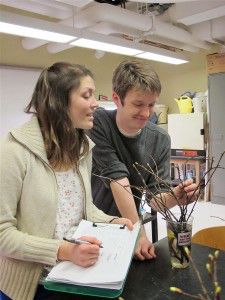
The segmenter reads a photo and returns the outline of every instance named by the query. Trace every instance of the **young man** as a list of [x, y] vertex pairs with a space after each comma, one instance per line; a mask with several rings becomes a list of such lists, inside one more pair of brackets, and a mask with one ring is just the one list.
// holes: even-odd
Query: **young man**
[[[94, 126], [89, 135], [96, 145], [93, 151], [93, 173], [102, 176], [100, 177], [92, 176], [92, 183], [93, 197], [95, 205], [106, 213], [125, 217], [130, 219], [134, 223], [139, 220], [138, 213], [141, 195], [139, 191], [132, 186], [143, 186], [143, 182], [133, 166], [135, 162], [146, 166], [147, 162], [163, 181], [170, 184], [170, 139], [167, 133], [158, 126], [149, 122], [150, 117], [154, 111], [155, 102], [161, 91], [161, 85], [157, 75], [146, 62], [142, 63], [135, 61], [124, 61], [114, 71], [112, 83], [113, 87], [112, 99], [117, 106], [117, 110], [109, 111], [100, 108], [95, 111], [94, 120]], [[140, 260], [155, 258], [154, 247], [147, 238], [143, 227], [135, 255]], [[153, 194], [157, 196], [159, 187], [154, 176], [146, 172], [142, 173], [146, 183]], [[190, 181], [186, 183], [187, 187], [181, 186], [174, 191], [181, 196], [185, 189], [190, 193], [196, 186]], [[175, 205], [174, 201], [165, 195], [166, 206], [171, 207]], [[161, 192], [166, 192], [165, 186], [160, 185]], [[117, 181], [111, 182], [103, 177], [113, 179]], [[154, 207], [154, 199], [152, 203]]]

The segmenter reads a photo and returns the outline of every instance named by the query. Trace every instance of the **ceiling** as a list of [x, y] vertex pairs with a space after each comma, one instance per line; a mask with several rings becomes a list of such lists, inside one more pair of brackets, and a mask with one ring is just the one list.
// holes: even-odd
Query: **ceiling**
[[[176, 0], [138, 1], [121, 1], [65, 0], [1, 0], [1, 10], [7, 10], [17, 14], [27, 15], [35, 19], [46, 19], [51, 22], [56, 22], [64, 26], [74, 27], [84, 31], [86, 30], [107, 36], [111, 36], [144, 44], [154, 46], [176, 52], [197, 52], [203, 49], [208, 50], [214, 45], [218, 45], [223, 52], [225, 41], [225, 0]], [[73, 46], [69, 44], [58, 47], [55, 43], [29, 38], [21, 38], [22, 45], [26, 49], [33, 49], [47, 44], [47, 51], [57, 53]]]

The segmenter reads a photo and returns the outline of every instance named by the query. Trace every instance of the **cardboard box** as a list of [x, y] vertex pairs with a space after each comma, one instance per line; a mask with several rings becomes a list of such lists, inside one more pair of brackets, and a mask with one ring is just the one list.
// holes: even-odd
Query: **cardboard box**
[[209, 74], [216, 73], [225, 72], [225, 53], [217, 53], [213, 54], [207, 55], [207, 66], [208, 72]]

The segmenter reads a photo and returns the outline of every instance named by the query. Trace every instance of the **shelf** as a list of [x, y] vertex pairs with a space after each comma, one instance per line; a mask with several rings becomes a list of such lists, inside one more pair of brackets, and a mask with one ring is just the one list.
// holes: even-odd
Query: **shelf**
[[175, 187], [178, 184], [180, 180], [184, 180], [189, 178], [193, 178], [197, 185], [198, 183], [199, 185], [201, 178], [205, 177], [204, 176], [205, 170], [205, 157], [190, 157], [192, 158], [186, 157], [182, 157], [182, 158], [175, 156], [177, 157], [171, 157], [171, 177], [172, 183]]
[[185, 162], [185, 159], [188, 163], [190, 160], [204, 160], [205, 162], [205, 156], [192, 156], [194, 157], [188, 156], [171, 156], [171, 159], [176, 160], [184, 160]]

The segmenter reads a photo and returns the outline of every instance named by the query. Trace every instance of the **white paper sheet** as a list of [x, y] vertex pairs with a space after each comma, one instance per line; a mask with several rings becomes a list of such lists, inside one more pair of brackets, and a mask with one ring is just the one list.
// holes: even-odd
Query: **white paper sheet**
[[135, 223], [133, 231], [129, 231], [127, 228], [121, 229], [121, 225], [114, 224], [96, 223], [98, 227], [94, 227], [92, 222], [82, 220], [77, 229], [73, 237], [74, 238], [79, 238], [86, 235], [93, 236], [102, 241], [103, 248], [100, 249], [100, 255], [96, 264], [87, 268], [80, 267], [70, 262], [61, 262], [51, 270], [46, 280], [57, 282], [61, 282], [79, 285], [85, 285], [95, 287], [105, 288], [120, 289], [125, 278], [129, 267], [140, 227], [139, 223]]

